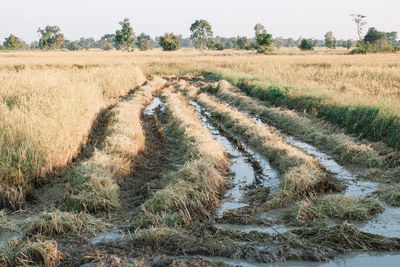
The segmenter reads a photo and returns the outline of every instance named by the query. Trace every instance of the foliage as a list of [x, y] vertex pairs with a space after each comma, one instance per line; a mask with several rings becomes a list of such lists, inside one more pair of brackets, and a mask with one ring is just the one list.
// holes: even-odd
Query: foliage
[[302, 39], [301, 43], [299, 47], [302, 50], [313, 50], [313, 43], [312, 39]]
[[113, 44], [115, 44], [115, 34], [106, 34], [102, 36], [102, 37], [99, 41], [99, 48], [101, 48], [103, 50], [112, 50], [114, 48]]
[[172, 33], [167, 33], [163, 35], [165, 36], [160, 37], [159, 45], [162, 47], [164, 51], [174, 51], [179, 49], [180, 47], [180, 42], [178, 36], [177, 36]]
[[19, 38], [12, 34], [10, 34], [9, 37], [6, 37], [4, 43], [3, 41], [3, 45], [4, 49], [11, 50], [16, 50], [20, 48], [21, 48], [21, 42]]
[[387, 35], [385, 32], [381, 32], [376, 29], [373, 27], [371, 28], [369, 28], [369, 29], [363, 40], [364, 40], [365, 44], [366, 43], [374, 44], [381, 40], [387, 40]]
[[367, 54], [367, 50], [362, 48], [357, 48], [353, 49], [350, 53], [351, 54]]
[[190, 28], [191, 34], [190, 38], [195, 41], [195, 47], [199, 49], [204, 49], [207, 43], [208, 39], [212, 38], [213, 32], [212, 33], [212, 28], [208, 21], [201, 19], [202, 20], [197, 20], [192, 24]]
[[268, 34], [266, 31], [264, 26], [260, 24], [256, 24], [254, 28], [256, 34], [256, 38], [257, 52], [260, 53], [266, 53], [271, 51], [272, 50], [271, 46], [273, 43], [272, 34]]
[[128, 51], [134, 46], [135, 40], [135, 33], [133, 32], [133, 28], [131, 27], [130, 22], [128, 18], [126, 18], [122, 21], [118, 23], [121, 25], [121, 29], [117, 30], [115, 36], [115, 42], [117, 49], [120, 49]]
[[37, 32], [41, 35], [40, 39], [39, 40], [39, 45], [41, 49], [45, 50], [54, 48], [57, 49], [61, 47], [63, 45], [64, 41], [64, 35], [60, 32], [60, 28], [57, 26], [53, 26], [47, 25], [44, 29], [38, 28]]
[[333, 35], [332, 31], [325, 33], [325, 43], [326, 47], [330, 48], [331, 49], [335, 49], [336, 47], [336, 40], [334, 36]]
[[138, 37], [136, 42], [136, 46], [142, 51], [150, 50], [153, 49], [150, 36], [143, 33], [141, 33]]
[[224, 47], [222, 43], [221, 42], [221, 41], [213, 39], [210, 39], [207, 43], [207, 48], [211, 50], [224, 50]]
[[251, 43], [247, 37], [238, 37], [236, 43], [236, 47], [239, 49], [248, 49], [250, 47]]

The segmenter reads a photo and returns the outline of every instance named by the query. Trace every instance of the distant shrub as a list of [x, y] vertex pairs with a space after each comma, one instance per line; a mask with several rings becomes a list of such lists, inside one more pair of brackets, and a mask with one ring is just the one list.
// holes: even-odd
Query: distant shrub
[[160, 37], [159, 45], [162, 47], [164, 51], [174, 51], [179, 49], [180, 47], [180, 42], [178, 36], [177, 36], [172, 33], [166, 33], [164, 36]]
[[207, 48], [211, 50], [224, 50], [224, 46], [221, 42], [221, 41], [213, 39], [209, 40], [207, 44]]
[[350, 53], [351, 54], [367, 54], [367, 50], [363, 48], [357, 48], [353, 49]]
[[300, 49], [304, 51], [305, 50], [313, 50], [313, 43], [312, 39], [303, 39], [301, 42], [301, 43], [299, 47]]

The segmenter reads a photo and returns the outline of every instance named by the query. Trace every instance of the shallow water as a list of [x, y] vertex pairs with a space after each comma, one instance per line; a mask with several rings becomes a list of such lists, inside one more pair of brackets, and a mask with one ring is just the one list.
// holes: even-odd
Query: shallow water
[[[357, 179], [357, 176], [360, 174], [355, 170], [351, 170], [342, 166], [336, 162], [333, 158], [320, 150], [314, 146], [305, 142], [294, 137], [283, 134], [277, 129], [275, 130], [283, 135], [288, 143], [303, 150], [308, 154], [315, 157], [319, 162], [323, 168], [332, 173], [332, 176], [338, 180], [343, 182], [347, 187], [344, 193], [347, 196], [363, 198], [369, 194], [375, 191], [378, 187], [379, 183]], [[266, 124], [259, 118], [249, 113], [245, 112], [246, 115], [258, 124]]]
[[[365, 223], [359, 223], [355, 224], [361, 231], [379, 235], [382, 235], [386, 237], [393, 237], [400, 238], [400, 208], [393, 207], [389, 206], [386, 206], [384, 212], [380, 214], [374, 218]], [[399, 264], [400, 267], [400, 261]]]
[[267, 233], [271, 235], [275, 235], [287, 232], [294, 229], [294, 227], [289, 227], [282, 223], [276, 223], [271, 226], [255, 225], [246, 225], [226, 224], [216, 224], [215, 226], [222, 229], [229, 230], [233, 230], [242, 232], [247, 233], [251, 233], [249, 232], [256, 231], [262, 233]]
[[143, 114], [150, 116], [154, 115], [155, 111], [158, 107], [162, 106], [163, 103], [162, 102], [159, 97], [154, 97], [152, 103], [143, 110]]
[[112, 230], [112, 231], [100, 234], [90, 240], [91, 245], [95, 246], [101, 244], [105, 245], [110, 244], [117, 244], [121, 245], [123, 243], [133, 239], [134, 238], [130, 236], [125, 234], [121, 231], [117, 229]]
[[[222, 205], [218, 212], [218, 216], [222, 216], [225, 211], [248, 206], [248, 204], [243, 201], [243, 196], [245, 187], [255, 184], [257, 181], [264, 185], [269, 187], [272, 192], [278, 188], [280, 181], [278, 171], [271, 166], [266, 158], [252, 150], [248, 149], [245, 152], [238, 149], [237, 145], [236, 145], [231, 142], [216, 129], [208, 120], [211, 115], [195, 102], [191, 101], [190, 104], [194, 107], [199, 118], [201, 119], [203, 126], [209, 129], [215, 139], [221, 143], [225, 149], [232, 157], [231, 162], [230, 169], [233, 174], [233, 187], [226, 192]], [[257, 160], [260, 166], [260, 170], [256, 170], [251, 163]]]
[[228, 258], [220, 257], [207, 257], [216, 262], [223, 262], [235, 266], [239, 265], [245, 267], [271, 267], [269, 266], [284, 267], [290, 266], [292, 267], [296, 266], [311, 267], [331, 267], [335, 266], [348, 267], [375, 267], [379, 266], [392, 267], [396, 267], [400, 265], [400, 254], [392, 253], [354, 253], [350, 254], [347, 254], [336, 257], [335, 259], [328, 262], [321, 262], [299, 261], [300, 260], [272, 263], [254, 263], [244, 260], [237, 260]]

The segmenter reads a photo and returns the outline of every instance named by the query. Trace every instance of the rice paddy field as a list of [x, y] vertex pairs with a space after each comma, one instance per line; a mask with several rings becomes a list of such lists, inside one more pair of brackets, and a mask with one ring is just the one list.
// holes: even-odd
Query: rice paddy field
[[282, 49], [269, 56], [239, 50], [204, 51], [182, 49], [173, 53], [156, 50], [140, 52], [94, 51], [0, 52], [0, 266], [315, 266], [365, 266], [369, 264], [395, 266], [400, 256], [400, 54], [349, 55], [347, 50], [317, 50], [310, 52]]

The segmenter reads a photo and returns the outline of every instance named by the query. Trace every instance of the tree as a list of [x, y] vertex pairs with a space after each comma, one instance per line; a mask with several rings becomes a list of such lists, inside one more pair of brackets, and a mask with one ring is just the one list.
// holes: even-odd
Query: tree
[[179, 37], [175, 35], [172, 33], [166, 33], [165, 35], [160, 37], [159, 45], [162, 47], [164, 51], [172, 51], [177, 50], [180, 48], [180, 44]]
[[397, 39], [398, 33], [396, 32], [389, 32], [387, 33], [386, 33], [388, 41], [394, 46], [398, 45], [397, 44]]
[[103, 50], [110, 50], [114, 48], [113, 44], [115, 43], [115, 34], [104, 34], [99, 41], [99, 48]]
[[21, 40], [19, 38], [12, 34], [10, 34], [9, 37], [6, 37], [4, 42], [3, 43], [3, 49], [12, 50], [16, 50], [21, 48]]
[[64, 35], [60, 32], [60, 28], [57, 26], [53, 26], [47, 25], [44, 29], [38, 28], [37, 32], [40, 34], [39, 44], [40, 48], [45, 50], [47, 49], [54, 48], [58, 49], [63, 44], [64, 40]]
[[141, 51], [145, 51], [148, 50], [153, 49], [150, 36], [143, 33], [141, 33], [137, 38], [136, 45]]
[[325, 46], [331, 49], [335, 49], [336, 47], [336, 40], [334, 36], [333, 35], [332, 31], [325, 33]]
[[361, 42], [363, 38], [362, 38], [364, 27], [367, 23], [365, 19], [366, 17], [366, 16], [358, 14], [351, 14], [351, 16], [356, 24], [358, 37], [359, 38], [359, 42]]
[[121, 29], [117, 30], [115, 36], [115, 41], [117, 49], [120, 49], [128, 51], [134, 46], [135, 40], [135, 33], [133, 32], [133, 28], [131, 27], [130, 22], [128, 18], [126, 18], [122, 21], [118, 23], [121, 25]]
[[211, 50], [224, 50], [224, 46], [221, 41], [213, 39], [210, 39], [207, 43], [207, 48]]
[[238, 37], [236, 43], [237, 48], [240, 49], [247, 49], [250, 45], [251, 44], [247, 37]]
[[284, 41], [282, 37], [279, 37], [275, 39], [274, 42], [275, 46], [279, 49], [284, 45]]
[[347, 49], [350, 49], [353, 45], [353, 41], [349, 39], [349, 41], [348, 39], [345, 43]]
[[256, 39], [257, 47], [257, 52], [260, 53], [266, 53], [271, 51], [272, 50], [271, 46], [273, 42], [272, 35], [265, 32], [264, 33], [258, 34]]
[[208, 39], [212, 38], [213, 33], [212, 30], [211, 26], [206, 20], [202, 19], [201, 20], [197, 20], [192, 24], [190, 28], [191, 34], [190, 38], [195, 42], [195, 47], [199, 49], [204, 49], [207, 43]]
[[367, 43], [373, 44], [377, 43], [378, 40], [386, 40], [387, 42], [387, 35], [385, 32], [381, 32], [376, 29], [373, 26], [371, 29], [370, 27], [367, 33], [364, 38], [364, 42]]
[[261, 24], [260, 23], [256, 24], [254, 28], [255, 31], [255, 35], [257, 39], [257, 36], [261, 34], [266, 33], [265, 27]]
[[301, 43], [299, 47], [302, 50], [313, 50], [313, 43], [312, 39], [302, 39]]

